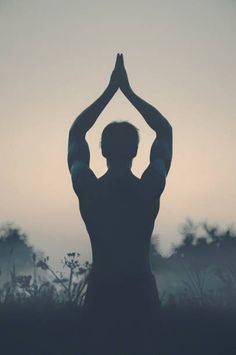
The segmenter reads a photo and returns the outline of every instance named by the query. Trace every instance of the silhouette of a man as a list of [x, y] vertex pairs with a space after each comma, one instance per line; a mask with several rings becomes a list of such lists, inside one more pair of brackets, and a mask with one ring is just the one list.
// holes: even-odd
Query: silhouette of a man
[[[164, 189], [172, 157], [172, 127], [159, 111], [135, 94], [131, 88], [125, 68], [122, 54], [118, 54], [108, 87], [96, 101], [78, 116], [71, 127], [69, 134], [68, 163], [74, 190], [79, 199], [81, 214], [88, 231], [92, 248], [93, 265], [89, 278], [84, 307], [90, 339], [87, 344], [87, 354], [147, 355], [156, 354], [155, 345], [158, 340], [157, 328], [159, 311], [159, 302], [156, 284], [150, 268], [149, 259], [149, 248], [155, 220], [159, 210], [160, 197]], [[119, 88], [127, 98], [141, 114], [147, 123], [157, 134], [151, 149], [149, 165], [139, 179], [131, 171], [132, 161], [137, 153], [139, 138], [137, 128], [127, 122], [114, 122], [105, 127], [102, 133], [101, 146], [103, 155], [107, 161], [108, 170], [102, 177], [97, 178], [89, 166], [90, 155], [88, 145], [85, 138], [87, 132], [93, 125], [103, 110]]]

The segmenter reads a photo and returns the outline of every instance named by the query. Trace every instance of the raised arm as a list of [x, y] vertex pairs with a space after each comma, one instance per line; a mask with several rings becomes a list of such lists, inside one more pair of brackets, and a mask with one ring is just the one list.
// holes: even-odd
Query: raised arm
[[170, 167], [172, 155], [172, 128], [170, 124], [164, 116], [154, 107], [150, 104], [145, 101], [137, 95], [131, 89], [126, 95], [129, 100], [141, 114], [150, 128], [154, 130], [156, 134], [156, 137], [154, 141], [151, 149], [150, 158], [150, 163], [157, 159], [162, 159], [165, 165], [166, 171], [166, 175], [168, 172]]
[[158, 184], [159, 192], [163, 191], [165, 184], [165, 179], [169, 171], [171, 163], [172, 157], [172, 128], [170, 124], [166, 118], [154, 107], [135, 94], [131, 87], [129, 83], [128, 77], [125, 69], [122, 54], [122, 66], [123, 68], [120, 81], [120, 88], [124, 94], [128, 99], [140, 113], [143, 117], [148, 125], [155, 131], [156, 137], [152, 145], [150, 156], [150, 164], [147, 170], [144, 172], [143, 177], [148, 175], [150, 179], [150, 172], [154, 172], [154, 174], [158, 175]]
[[90, 158], [89, 148], [87, 142], [85, 138], [86, 134], [89, 130], [94, 124], [101, 113], [114, 95], [118, 89], [118, 78], [117, 69], [119, 60], [119, 56], [117, 55], [115, 67], [112, 73], [110, 81], [107, 87], [100, 97], [86, 109], [76, 118], [71, 127], [69, 131], [68, 149], [68, 153], [67, 160], [69, 169], [71, 174], [73, 186], [76, 193], [78, 193], [79, 185], [83, 184], [90, 178], [94, 175], [89, 168], [89, 164]]

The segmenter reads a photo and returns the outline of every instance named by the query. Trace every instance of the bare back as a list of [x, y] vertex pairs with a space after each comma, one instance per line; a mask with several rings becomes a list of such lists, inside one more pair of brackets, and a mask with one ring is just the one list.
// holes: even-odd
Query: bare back
[[81, 215], [86, 225], [91, 241], [93, 257], [93, 267], [95, 271], [104, 275], [108, 273], [122, 275], [138, 274], [150, 271], [149, 262], [149, 246], [155, 220], [159, 210], [159, 198], [148, 193], [145, 188], [145, 183], [132, 174], [122, 178], [117, 178], [106, 172], [101, 178], [90, 180], [89, 186], [81, 191], [79, 199]]

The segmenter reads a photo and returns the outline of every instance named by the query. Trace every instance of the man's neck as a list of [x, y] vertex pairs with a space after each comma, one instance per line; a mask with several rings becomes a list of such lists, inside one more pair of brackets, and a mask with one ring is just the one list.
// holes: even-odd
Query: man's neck
[[108, 174], [119, 178], [126, 177], [132, 175], [131, 166], [132, 162], [129, 160], [113, 160], [107, 162], [108, 168]]

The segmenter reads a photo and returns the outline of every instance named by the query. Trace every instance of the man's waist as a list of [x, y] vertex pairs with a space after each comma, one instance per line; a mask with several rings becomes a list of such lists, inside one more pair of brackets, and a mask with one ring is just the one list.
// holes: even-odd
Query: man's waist
[[140, 271], [122, 270], [100, 270], [93, 266], [90, 272], [89, 278], [92, 282], [92, 280], [100, 282], [111, 283], [124, 283], [128, 282], [129, 283], [142, 281], [151, 279], [154, 277], [152, 273], [150, 268], [148, 267], [144, 270]]

